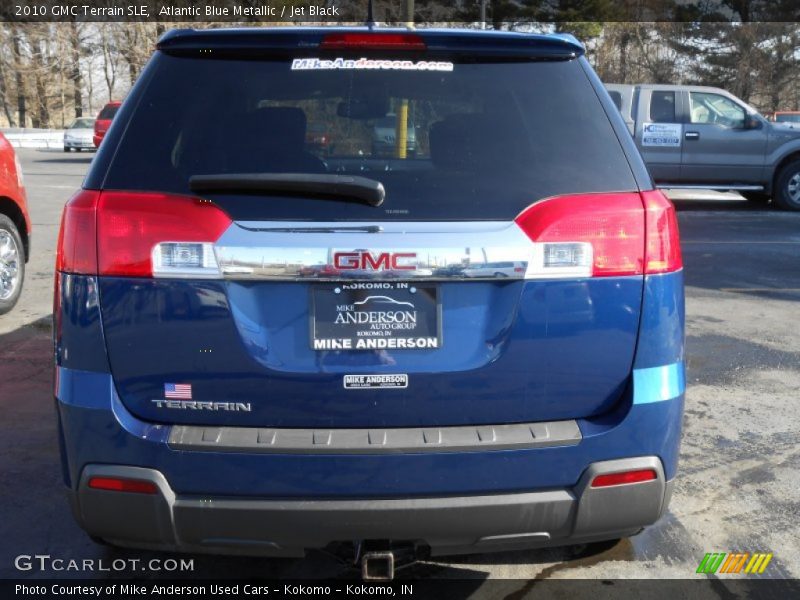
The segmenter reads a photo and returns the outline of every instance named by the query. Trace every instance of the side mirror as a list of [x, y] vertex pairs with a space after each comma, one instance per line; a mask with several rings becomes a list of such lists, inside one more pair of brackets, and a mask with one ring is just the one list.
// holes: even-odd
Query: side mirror
[[762, 122], [757, 117], [750, 115], [746, 115], [744, 123], [744, 129], [751, 130], [760, 129], [762, 126]]

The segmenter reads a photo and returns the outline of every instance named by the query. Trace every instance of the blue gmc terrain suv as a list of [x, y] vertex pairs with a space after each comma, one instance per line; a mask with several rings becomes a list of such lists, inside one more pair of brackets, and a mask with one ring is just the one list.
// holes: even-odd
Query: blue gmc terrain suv
[[[118, 546], [292, 557], [336, 542], [413, 548], [435, 556], [597, 541], [634, 535], [665, 512], [676, 473], [684, 394], [684, 290], [675, 208], [653, 184], [619, 113], [573, 38], [498, 32], [361, 28], [180, 30], [167, 33], [122, 106], [80, 190], [65, 206], [58, 249], [55, 303], [55, 383], [64, 479], [77, 522], [93, 537]], [[372, 154], [378, 125], [389, 149]]]

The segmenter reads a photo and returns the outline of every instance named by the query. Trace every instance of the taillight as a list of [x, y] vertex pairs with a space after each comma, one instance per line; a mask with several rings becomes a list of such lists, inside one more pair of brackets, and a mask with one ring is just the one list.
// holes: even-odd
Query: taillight
[[533, 263], [529, 267], [527, 276], [558, 277], [593, 277], [642, 274], [643, 270], [644, 232], [644, 213], [639, 193], [618, 193], [614, 194], [591, 194], [557, 197], [533, 205], [524, 211], [516, 218], [516, 222], [532, 241], [536, 243], [537, 251]]
[[56, 271], [81, 274], [97, 274], [97, 246], [96, 223], [96, 210], [100, 192], [92, 190], [81, 190], [68, 201], [63, 211], [57, 246]]
[[659, 189], [641, 193], [646, 213], [645, 219], [646, 225], [645, 273], [660, 273], [676, 271], [682, 268], [682, 259], [680, 246], [679, 231], [675, 209], [669, 199]]
[[212, 245], [232, 223], [229, 217], [212, 203], [198, 198], [155, 193], [103, 192], [98, 207], [98, 269], [100, 275], [135, 276], [216, 277], [219, 273]]
[[332, 33], [326, 35], [320, 45], [320, 49], [344, 49], [399, 50], [426, 50], [426, 44], [419, 35], [411, 33]]
[[606, 474], [596, 476], [591, 483], [591, 488], [605, 487], [645, 482], [657, 479], [657, 475], [654, 469], [643, 469], [618, 473]]
[[158, 493], [158, 489], [156, 485], [149, 481], [133, 479], [113, 477], [104, 477], [96, 476], [89, 479], [88, 484], [88, 488], [109, 491], [146, 494], [152, 495]]
[[174, 277], [215, 278], [220, 276], [213, 248], [214, 243], [230, 225], [231, 221], [225, 213], [208, 201], [193, 197], [155, 193], [81, 191], [66, 206], [59, 237], [57, 267], [62, 272], [134, 277]]
[[526, 278], [597, 277], [636, 275], [674, 271], [681, 268], [679, 240], [674, 207], [659, 190], [640, 193], [584, 194], [558, 197], [534, 204], [521, 213], [515, 220], [517, 224], [534, 243], [533, 259], [527, 269]]

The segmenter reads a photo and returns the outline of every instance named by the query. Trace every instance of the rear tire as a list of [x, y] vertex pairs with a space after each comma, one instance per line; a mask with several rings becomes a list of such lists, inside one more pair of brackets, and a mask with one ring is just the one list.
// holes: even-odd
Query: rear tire
[[785, 210], [796, 211], [800, 211], [800, 160], [794, 160], [783, 167], [778, 174], [775, 181], [774, 198], [776, 205]]
[[64, 152], [66, 153], [71, 151], [71, 148], [70, 148], [66, 146], [63, 149]]
[[14, 223], [6, 215], [0, 214], [0, 315], [7, 313], [15, 306], [21, 293], [25, 271], [25, 258], [22, 240]]

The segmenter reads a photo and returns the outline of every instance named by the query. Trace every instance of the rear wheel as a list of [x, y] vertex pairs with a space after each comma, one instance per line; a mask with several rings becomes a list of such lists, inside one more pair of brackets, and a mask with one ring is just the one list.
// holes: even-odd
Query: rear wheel
[[6, 216], [0, 214], [0, 315], [9, 312], [15, 305], [21, 292], [25, 267], [23, 246], [21, 238], [13, 222]]
[[70, 147], [64, 146], [63, 151], [66, 152], [70, 152], [71, 148]]
[[794, 160], [783, 167], [776, 178], [774, 196], [775, 203], [781, 208], [785, 210], [800, 211], [800, 160]]

